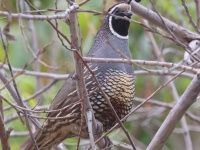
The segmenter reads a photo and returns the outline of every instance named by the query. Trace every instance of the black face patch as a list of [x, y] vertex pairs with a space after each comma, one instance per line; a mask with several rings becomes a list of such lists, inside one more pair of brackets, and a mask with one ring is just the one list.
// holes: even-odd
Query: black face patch
[[[122, 36], [126, 36], [128, 35], [128, 31], [130, 23], [129, 21], [123, 19], [115, 18], [117, 17], [112, 17], [111, 24], [114, 31], [118, 34]], [[122, 17], [123, 17], [126, 15], [122, 13], [118, 13], [116, 10], [115, 15]]]
[[[108, 19], [109, 23], [109, 27], [112, 34], [122, 39], [128, 39], [128, 31], [130, 23], [129, 21], [124, 18], [123, 20], [122, 16], [123, 17], [131, 18], [132, 14], [131, 10], [131, 6], [129, 4], [125, 3], [120, 3], [114, 6], [110, 9], [109, 10], [108, 12], [116, 16], [111, 16], [107, 17], [110, 19]], [[118, 15], [119, 17], [117, 17]], [[121, 18], [119, 18], [120, 16]]]

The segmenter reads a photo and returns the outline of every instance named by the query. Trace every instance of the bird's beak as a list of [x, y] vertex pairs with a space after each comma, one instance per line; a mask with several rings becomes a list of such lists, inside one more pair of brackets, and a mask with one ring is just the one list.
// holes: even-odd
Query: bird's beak
[[130, 10], [126, 12], [124, 12], [124, 15], [129, 18], [131, 18], [132, 14], [133, 14], [131, 10]]

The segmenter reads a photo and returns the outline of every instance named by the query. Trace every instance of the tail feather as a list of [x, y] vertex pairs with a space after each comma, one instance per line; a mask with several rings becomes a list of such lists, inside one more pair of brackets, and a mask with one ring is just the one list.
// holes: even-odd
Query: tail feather
[[[31, 150], [31, 148], [33, 145], [34, 147], [33, 142], [31, 138], [30, 136], [19, 148], [19, 150]], [[33, 135], [34, 139], [35, 138], [39, 131], [36, 131]], [[34, 149], [33, 147], [32, 149]]]
[[[38, 148], [40, 150], [49, 150], [55, 147], [61, 143], [69, 134], [69, 132], [67, 133], [66, 129], [65, 131], [61, 130], [60, 129], [55, 132], [46, 132], [41, 129], [42, 130], [39, 130], [34, 133], [34, 137]], [[30, 137], [20, 146], [19, 150], [35, 150], [35, 147], [31, 138]]]
[[[52, 128], [41, 129], [37, 131], [33, 134], [34, 137], [39, 150], [50, 150], [52, 149], [61, 143], [64, 139], [74, 137], [78, 135], [80, 130], [80, 125], [76, 124], [65, 125], [60, 123], [59, 124], [55, 123], [56, 124], [52, 125]], [[35, 150], [35, 147], [31, 138], [30, 137], [20, 146], [19, 150]], [[81, 137], [88, 137], [88, 136], [86, 129], [84, 133], [84, 130]], [[81, 130], [83, 130], [87, 128], [85, 127]], [[55, 127], [56, 125], [56, 129]]]

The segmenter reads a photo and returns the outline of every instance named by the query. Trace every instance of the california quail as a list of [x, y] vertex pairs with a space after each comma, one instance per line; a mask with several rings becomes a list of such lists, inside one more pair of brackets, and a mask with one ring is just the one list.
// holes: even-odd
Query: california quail
[[200, 66], [200, 62], [197, 61], [200, 59], [200, 51], [199, 53], [200, 45], [200, 40], [194, 40], [190, 42], [188, 46], [189, 46], [191, 51], [190, 50], [190, 55], [186, 50], [184, 54], [184, 59], [188, 65], [192, 65], [192, 67], [196, 67], [199, 68]]
[[[72, 78], [68, 78], [65, 83], [56, 96], [49, 109], [52, 110], [66, 108], [58, 112], [52, 112], [47, 115], [49, 117], [64, 117], [64, 119], [51, 120], [47, 119], [43, 125], [43, 129], [37, 131], [34, 135], [39, 149], [46, 150], [51, 149], [61, 143], [64, 139], [76, 136], [78, 136], [81, 124], [81, 104], [77, 95], [76, 82]], [[87, 56], [97, 58], [122, 58], [122, 54], [127, 58], [131, 58], [131, 54], [128, 45], [128, 31], [130, 23], [126, 20], [115, 17], [113, 15], [130, 18], [132, 14], [130, 5], [125, 3], [119, 3], [110, 8], [107, 15], [105, 15], [102, 26], [97, 33], [93, 44]], [[122, 63], [90, 63], [89, 65], [102, 87], [102, 88], [109, 98], [117, 114], [120, 119], [129, 113], [132, 107], [134, 98], [134, 84], [133, 69], [131, 65]], [[93, 109], [96, 120], [103, 124], [103, 130], [106, 131], [116, 124], [116, 120], [106, 101], [97, 87], [97, 84], [89, 72], [85, 67], [84, 72], [84, 76], [87, 90], [89, 94], [89, 99]], [[20, 147], [24, 150], [30, 150], [35, 149], [30, 138]], [[82, 132], [82, 138], [88, 138], [87, 127], [85, 123]]]

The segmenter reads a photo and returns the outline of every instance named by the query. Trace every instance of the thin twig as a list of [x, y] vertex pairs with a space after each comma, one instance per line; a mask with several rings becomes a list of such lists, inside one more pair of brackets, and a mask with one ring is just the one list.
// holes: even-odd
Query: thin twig
[[[157, 14], [151, 10], [146, 8], [138, 3], [132, 0], [130, 4], [131, 4], [132, 8], [132, 11], [136, 14], [142, 17], [147, 20], [152, 24], [166, 31], [167, 32], [169, 32], [170, 31], [166, 30], [166, 26], [175, 34], [180, 41], [186, 42], [188, 43], [195, 39], [200, 39], [200, 37], [199, 35], [188, 30], [169, 20], [163, 17], [162, 18], [167, 26], [163, 25], [163, 22]], [[126, 0], [127, 2], [130, 0]]]
[[[181, 124], [185, 133], [183, 136], [184, 136], [186, 147], [186, 149], [192, 149], [190, 150], [194, 149], [192, 147], [192, 142], [188, 127], [185, 116], [184, 115], [181, 119]], [[151, 32], [147, 32], [147, 34], [149, 38], [150, 42], [152, 46], [152, 48], [156, 57], [159, 61], [165, 61], [163, 56], [159, 54], [161, 54], [161, 53], [160, 49], [159, 49], [157, 44]], [[173, 81], [169, 84], [169, 85], [172, 95], [175, 101], [177, 102], [179, 98], [179, 96]], [[170, 80], [170, 77], [168, 76], [165, 77], [167, 78], [165, 79]], [[167, 71], [167, 68], [164, 68], [165, 71]], [[145, 21], [144, 23], [146, 23]]]
[[17, 13], [12, 13], [1, 11], [0, 10], [0, 15], [8, 17], [11, 16], [13, 18], [20, 18], [25, 19], [40, 20], [46, 20], [59, 19], [63, 19], [67, 17], [71, 11], [75, 10], [75, 9], [79, 8], [79, 4], [78, 6], [75, 2], [75, 4], [69, 7], [64, 13], [55, 15], [39, 15], [25, 14], [21, 13], [15, 14]]
[[[8, 64], [9, 69], [11, 74], [11, 76], [13, 79], [13, 84], [17, 97], [17, 99], [15, 99], [19, 106], [20, 105], [22, 107], [26, 107], [22, 100], [18, 89], [15, 81], [15, 78], [12, 77], [14, 77], [12, 69], [9, 58], [7, 48], [5, 45], [2, 35], [1, 29], [0, 28], [1, 38], [4, 50]], [[34, 144], [34, 146], [37, 150], [38, 149], [37, 145], [33, 136], [33, 134], [30, 124], [28, 117], [28, 115], [27, 111], [24, 111], [25, 121], [26, 119], [26, 124], [30, 134], [32, 140]]]
[[95, 58], [87, 57], [83, 57], [86, 62], [94, 62], [98, 63], [102, 62], [111, 63], [121, 63], [136, 64], [141, 65], [156, 66], [165, 67], [169, 68], [174, 67], [174, 69], [178, 69], [187, 71], [191, 72], [195, 74], [198, 72], [198, 69], [188, 66], [180, 65], [173, 63], [162, 62], [156, 61], [150, 61], [142, 60], [124, 59], [120, 59], [104, 58]]
[[200, 11], [199, 4], [199, 0], [193, 0], [195, 1], [196, 13], [196, 23], [199, 28], [200, 26]]
[[[11, 131], [9, 132], [10, 131], [6, 131], [6, 128], [4, 123], [4, 119], [3, 115], [4, 117], [2, 108], [1, 106], [0, 117], [0, 134], [1, 144], [2, 150], [10, 150], [10, 147], [8, 139], [9, 141], [9, 135]], [[2, 103], [1, 99], [0, 97], [1, 105]]]
[[[48, 78], [56, 80], [65, 80], [67, 79], [69, 75], [67, 74], [56, 74], [44, 72], [31, 71], [22, 69], [20, 68], [16, 68], [12, 67], [14, 73], [15, 72], [21, 72], [21, 74], [23, 74], [32, 76], [41, 77]], [[0, 67], [1, 66], [0, 68], [4, 68], [4, 69], [9, 70], [8, 65], [0, 63]]]
[[160, 150], [163, 146], [168, 137], [171, 133], [175, 127], [177, 123], [188, 109], [196, 100], [197, 97], [200, 91], [199, 92], [200, 86], [200, 78], [198, 73], [197, 75], [192, 81], [189, 86], [181, 97], [181, 98], [179, 101], [171, 111], [163, 123], [154, 137], [147, 148], [147, 150], [156, 150], [154, 149]]
[[[182, 5], [183, 5], [185, 10], [190, 22], [194, 28], [195, 28], [196, 32], [200, 34], [200, 31], [197, 25], [192, 18], [192, 17], [186, 4], [185, 0], [180, 0], [182, 1]], [[198, 16], [197, 15], [197, 17], [198, 17]]]
[[[26, 75], [41, 77], [48, 78], [55, 80], [66, 80], [69, 76], [69, 74], [57, 74], [45, 72], [38, 72], [26, 70], [21, 69], [12, 67], [13, 68], [13, 72], [21, 72]], [[152, 70], [148, 69], [148, 71], [146, 70], [136, 70], [134, 74], [137, 76], [138, 75], [159, 75], [157, 76], [165, 75], [169, 75], [171, 76], [176, 74], [180, 71], [174, 71], [156, 70]], [[181, 74], [182, 77], [193, 78], [195, 73], [196, 72], [190, 73], [184, 72], [186, 73]], [[147, 65], [153, 66], [151, 62], [150, 64], [149, 61], [146, 61], [144, 65]], [[8, 67], [5, 63], [2, 67], [7, 70], [8, 70]], [[154, 61], [155, 67], [157, 66], [157, 61]], [[130, 63], [125, 60], [124, 61], [123, 63]], [[109, 60], [106, 60], [104, 61], [109, 63]], [[185, 69], [183, 70], [188, 71], [188, 69]], [[142, 65], [144, 64], [139, 63], [138, 64]], [[132, 60], [130, 61], [134, 61], [136, 60]], [[166, 64], [169, 62], [165, 62]], [[103, 61], [104, 60], [100, 61], [103, 62]], [[141, 60], [140, 60], [138, 61], [143, 61]], [[0, 64], [1, 66], [1, 62]], [[168, 66], [170, 66], [169, 64]], [[178, 67], [177, 69], [179, 69]]]
[[[79, 99], [82, 99], [84, 96], [84, 101], [81, 103], [82, 105], [81, 121], [81, 125], [80, 129], [79, 136], [77, 144], [77, 149], [78, 149], [80, 141], [81, 133], [82, 135], [82, 130], [84, 119], [86, 119], [86, 122], [88, 122], [87, 110], [92, 112], [92, 119], [93, 125], [92, 127], [96, 129], [95, 131], [97, 130], [97, 126], [92, 108], [91, 104], [90, 103], [85, 85], [85, 83], [83, 73], [83, 66], [82, 62], [79, 57], [77, 53], [81, 53], [78, 42], [78, 36], [76, 28], [77, 24], [77, 15], [75, 9], [73, 12], [72, 10], [69, 16], [69, 21], [70, 19], [69, 25], [71, 37], [71, 41], [72, 45], [71, 44], [71, 49], [75, 49], [73, 55], [74, 53], [75, 65], [75, 74], [78, 79], [77, 81], [76, 79], [76, 87], [78, 94]], [[93, 138], [93, 134], [89, 134], [91, 142], [92, 150], [94, 150], [96, 149]], [[87, 129], [91, 131], [93, 130], [91, 129]], [[74, 2], [74, 0], [71, 1]], [[84, 118], [85, 116], [86, 118]]]
[[[41, 94], [47, 90], [53, 85], [57, 82], [57, 80], [53, 80], [53, 81], [43, 88], [39, 90], [35, 93], [27, 98], [23, 99], [24, 102], [26, 102], [36, 97]], [[12, 108], [12, 106], [7, 106], [9, 107], [5, 107], [4, 110], [8, 110]]]
[[[38, 44], [37, 33], [35, 27], [34, 21], [32, 20], [28, 20], [28, 26], [30, 30], [31, 34], [30, 33], [31, 37], [31, 42], [30, 41], [30, 39], [28, 43], [29, 43], [33, 42], [32, 43], [32, 48], [35, 54], [38, 54], [40, 52]], [[33, 64], [34, 70], [36, 71], [40, 71], [40, 63], [37, 61], [36, 60]], [[36, 77], [36, 91], [38, 88], [39, 90], [41, 86], [41, 82], [39, 77]], [[24, 10], [27, 11], [27, 10], [30, 11], [30, 8], [28, 4], [24, 1], [22, 2], [24, 5]], [[40, 97], [36, 97], [39, 99], [40, 99]], [[22, 10], [23, 10], [23, 8], [19, 9]], [[39, 56], [38, 57], [39, 59]]]

